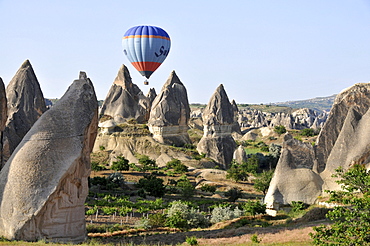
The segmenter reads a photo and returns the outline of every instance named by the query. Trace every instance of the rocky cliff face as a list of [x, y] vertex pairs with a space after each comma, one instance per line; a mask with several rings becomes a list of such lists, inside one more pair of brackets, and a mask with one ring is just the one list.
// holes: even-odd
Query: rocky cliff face
[[102, 106], [101, 110], [100, 115], [106, 117], [111, 118], [118, 124], [126, 122], [127, 120], [134, 119], [139, 123], [143, 123], [147, 121], [149, 116], [150, 108], [150, 102], [148, 98], [144, 96], [142, 92], [137, 85], [133, 84], [131, 79], [130, 74], [126, 66], [122, 65], [119, 70], [117, 76], [106, 97]]
[[90, 153], [93, 147], [97, 130], [97, 101], [92, 83], [85, 74], [81, 72], [79, 80], [75, 80], [64, 95], [55, 106], [42, 115], [23, 139], [6, 164], [0, 174], [0, 235], [10, 239], [33, 241], [45, 239], [49, 241], [78, 243], [84, 241], [86, 236], [85, 223], [85, 208], [84, 204], [88, 191], [87, 179], [90, 173]]
[[45, 101], [39, 83], [29, 60], [26, 60], [19, 69], [8, 85], [6, 89], [8, 117], [3, 135], [3, 156], [4, 160], [3, 164], [6, 162], [17, 146], [32, 126], [46, 110]]
[[188, 123], [190, 116], [190, 110], [186, 88], [173, 70], [171, 74], [163, 86], [161, 91], [153, 101], [148, 124], [149, 129], [152, 134], [154, 139], [161, 143], [179, 146], [190, 143], [190, 139], [187, 132], [188, 128]]
[[291, 139], [286, 139], [284, 144], [282, 153], [265, 199], [267, 205], [271, 208], [277, 208], [279, 204], [287, 204], [294, 200], [313, 204], [319, 195], [324, 195], [323, 190], [336, 190], [340, 188], [332, 176], [340, 165], [346, 170], [355, 164], [362, 164], [370, 167], [370, 141], [368, 137], [370, 133], [369, 125], [370, 123], [370, 83], [361, 83], [353, 86], [340, 93], [336, 98], [328, 119], [319, 135], [314, 149], [308, 145], [303, 146], [303, 144]]
[[206, 154], [206, 156], [211, 158], [220, 163], [222, 167], [226, 169], [231, 163], [236, 145], [234, 140], [231, 135], [232, 130], [234, 123], [234, 109], [230, 102], [222, 84], [216, 89], [216, 90], [203, 112], [203, 127], [204, 134], [197, 146], [197, 152]]
[[[7, 100], [6, 96], [5, 87], [2, 79], [0, 76], [0, 132], [2, 132], [4, 130], [7, 119]], [[2, 141], [0, 139], [0, 146]]]
[[315, 157], [312, 145], [300, 142], [299, 140], [293, 139], [291, 135], [288, 134], [284, 136], [285, 143], [284, 141], [283, 147], [276, 169], [265, 199], [267, 209], [274, 209], [278, 210], [280, 204], [289, 204], [293, 201], [301, 201], [308, 204], [314, 203], [317, 198], [321, 193], [321, 189], [323, 182], [319, 175], [313, 170], [314, 168]]

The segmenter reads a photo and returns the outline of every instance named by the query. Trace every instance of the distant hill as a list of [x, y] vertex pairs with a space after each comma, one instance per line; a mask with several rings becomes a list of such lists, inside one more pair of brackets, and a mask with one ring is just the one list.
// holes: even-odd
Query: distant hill
[[294, 101], [281, 102], [273, 103], [271, 104], [274, 105], [285, 106], [293, 108], [308, 108], [319, 111], [330, 111], [331, 108], [336, 96], [336, 94], [331, 96], [325, 97], [318, 97], [311, 99], [302, 100]]

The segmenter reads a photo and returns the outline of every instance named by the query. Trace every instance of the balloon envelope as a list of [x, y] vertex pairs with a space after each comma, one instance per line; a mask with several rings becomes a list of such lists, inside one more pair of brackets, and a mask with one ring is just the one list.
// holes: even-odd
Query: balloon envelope
[[153, 26], [136, 26], [131, 28], [125, 33], [122, 41], [124, 52], [127, 57], [131, 63], [139, 72], [139, 73], [147, 78], [149, 78], [154, 71], [159, 67], [166, 58], [169, 52], [171, 43], [170, 38], [166, 31], [161, 28]]

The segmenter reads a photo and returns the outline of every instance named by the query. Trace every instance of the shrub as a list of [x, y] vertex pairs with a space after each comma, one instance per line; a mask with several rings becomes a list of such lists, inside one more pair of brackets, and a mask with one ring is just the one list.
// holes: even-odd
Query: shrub
[[196, 237], [194, 236], [190, 237], [186, 237], [186, 242], [190, 245], [198, 245], [198, 242]]
[[258, 175], [257, 176], [254, 180], [254, 188], [258, 191], [262, 192], [265, 196], [269, 187], [274, 171], [274, 170], [265, 171], [265, 169], [263, 172]]
[[98, 163], [99, 162], [92, 161], [91, 164], [91, 170], [97, 172], [97, 171], [101, 171], [105, 169], [106, 168]]
[[174, 201], [166, 212], [167, 219], [166, 220], [166, 224], [167, 226], [181, 229], [187, 229], [199, 227], [204, 227], [208, 226], [209, 222], [208, 220], [203, 213], [200, 213], [199, 210], [189, 206], [188, 204], [182, 201]]
[[241, 180], [244, 181], [248, 179], [249, 175], [242, 167], [241, 169], [241, 165], [240, 165], [235, 162], [233, 162], [231, 166], [227, 171], [226, 178], [229, 179], [233, 180], [237, 182]]
[[176, 173], [184, 173], [188, 171], [188, 167], [186, 165], [182, 164], [180, 160], [176, 159], [174, 159], [172, 160], [168, 162], [167, 162], [166, 166], [167, 168], [171, 168], [175, 170], [173, 171]]
[[165, 226], [166, 220], [166, 216], [160, 213], [156, 213], [154, 214], [149, 214], [148, 218], [149, 222], [149, 226], [153, 228], [161, 227]]
[[238, 199], [242, 197], [242, 193], [241, 190], [240, 190], [236, 188], [233, 188], [231, 189], [226, 192], [225, 191], [225, 196], [228, 197], [228, 201], [233, 202], [234, 202]]
[[311, 137], [315, 135], [315, 133], [314, 129], [310, 128], [304, 128], [306, 129], [302, 129], [300, 132], [300, 135], [308, 137]]
[[251, 237], [251, 241], [254, 243], [260, 243], [261, 241], [262, 240], [258, 238], [258, 234], [253, 234]]
[[216, 192], [217, 188], [215, 185], [203, 184], [205, 185], [202, 185], [200, 189], [205, 192], [209, 192], [213, 194]]
[[291, 202], [292, 212], [298, 212], [307, 208], [309, 206], [305, 204], [301, 201], [293, 201]]
[[118, 159], [118, 161], [114, 161], [112, 164], [111, 169], [117, 171], [128, 171], [130, 166], [129, 167], [129, 162], [125, 157], [121, 156], [117, 156], [116, 159]]
[[139, 221], [138, 219], [135, 223], [134, 227], [138, 229], [149, 229], [151, 227], [150, 224], [149, 219], [145, 218], [146, 217], [141, 217]]
[[89, 183], [89, 187], [97, 185], [104, 187], [107, 185], [108, 181], [105, 177], [101, 177], [97, 176], [98, 177], [90, 178], [88, 179]]
[[250, 215], [254, 216], [258, 214], [265, 214], [266, 212], [266, 205], [261, 203], [258, 201], [248, 201], [242, 205], [243, 210], [244, 210], [246, 215]]
[[[195, 188], [188, 179], [184, 174], [177, 182], [176, 187], [180, 188], [182, 196], [187, 199], [193, 196], [195, 192]], [[185, 178], [183, 177], [185, 176]]]
[[117, 172], [110, 174], [108, 178], [108, 181], [117, 185], [120, 186], [124, 185], [125, 181], [124, 176], [120, 173]]
[[157, 167], [155, 160], [150, 159], [149, 156], [143, 155], [141, 155], [138, 160], [139, 164], [143, 165], [142, 166], [142, 170], [144, 171], [158, 169], [158, 165]]
[[279, 126], [275, 126], [274, 129], [274, 131], [280, 135], [286, 133], [286, 128], [284, 126], [280, 125]]
[[237, 207], [234, 209], [231, 208], [231, 206], [223, 207], [225, 206], [216, 206], [212, 211], [210, 222], [213, 223], [217, 223], [222, 221], [229, 220], [236, 218], [237, 218], [243, 215], [243, 211], [241, 210]]
[[164, 182], [163, 179], [159, 178], [152, 174], [148, 174], [150, 175], [145, 175], [143, 179], [142, 177], [137, 184], [137, 187], [143, 189], [151, 195], [157, 197], [162, 197], [165, 193], [165, 187], [163, 183]]

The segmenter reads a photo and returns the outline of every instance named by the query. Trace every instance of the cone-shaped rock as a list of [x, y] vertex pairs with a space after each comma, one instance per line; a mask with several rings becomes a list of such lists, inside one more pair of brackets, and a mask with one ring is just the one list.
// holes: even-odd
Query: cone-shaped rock
[[42, 114], [46, 111], [45, 100], [38, 81], [30, 62], [26, 60], [19, 69], [8, 85], [6, 89], [8, 112], [8, 117], [5, 129], [3, 135], [3, 155], [4, 161], [2, 165], [6, 162], [19, 143], [32, 126]]
[[151, 106], [154, 100], [157, 95], [155, 89], [153, 88], [151, 88], [148, 93], [146, 97], [149, 99]]
[[233, 108], [234, 114], [234, 121], [232, 129], [232, 132], [236, 132], [236, 133], [241, 135], [242, 134], [241, 131], [240, 126], [238, 122], [238, 118], [239, 112], [238, 107], [235, 101], [236, 100], [232, 100], [231, 104]]
[[187, 90], [174, 71], [172, 71], [168, 79], [162, 88], [161, 92], [157, 95], [152, 104], [148, 126], [153, 136], [158, 142], [171, 145], [182, 146], [191, 142], [187, 132], [188, 128], [188, 123], [190, 116], [190, 109], [187, 94]]
[[288, 134], [284, 136], [284, 142], [282, 151], [276, 169], [265, 198], [266, 207], [269, 209], [279, 210], [279, 204], [289, 204], [293, 201], [301, 201], [308, 204], [313, 204], [321, 193], [321, 189], [323, 182], [319, 175], [313, 171], [314, 159], [314, 150], [312, 145], [300, 142], [301, 141], [295, 139], [290, 135]]
[[[327, 160], [342, 128], [347, 116], [350, 109], [354, 110], [361, 116], [365, 114], [368, 110], [370, 106], [370, 83], [358, 83], [351, 87], [344, 90], [339, 94], [337, 96], [335, 100], [329, 116], [317, 139], [316, 146], [316, 152], [318, 160], [318, 164], [319, 172], [323, 171], [325, 168]], [[352, 138], [347, 141], [355, 140]]]
[[289, 139], [284, 143], [283, 149], [273, 178], [266, 196], [265, 202], [269, 208], [278, 209], [277, 204], [287, 204], [293, 201], [302, 201], [306, 203], [314, 203], [319, 195], [323, 196], [327, 195], [323, 190], [339, 190], [340, 187], [332, 176], [340, 165], [345, 171], [355, 164], [360, 164], [370, 168], [370, 127], [370, 83], [362, 83], [356, 84], [340, 93], [336, 98], [329, 116], [319, 135], [314, 149], [310, 145], [301, 143], [297, 140]]
[[235, 151], [233, 155], [233, 159], [234, 159], [236, 163], [241, 164], [242, 164], [242, 163], [247, 161], [247, 155], [245, 151], [243, 146], [241, 144]]
[[222, 84], [216, 89], [216, 90], [203, 112], [203, 124], [204, 134], [197, 146], [197, 151], [202, 154], [203, 152], [208, 157], [212, 158], [226, 169], [232, 161], [233, 155], [236, 145], [234, 140], [231, 135], [233, 124], [234, 126], [234, 111]]
[[83, 241], [86, 237], [85, 220], [85, 208], [84, 203], [88, 193], [88, 184], [87, 179], [90, 173], [90, 154], [96, 137], [98, 117], [96, 96], [91, 82], [84, 73], [80, 73], [80, 80], [75, 80], [61, 99], [51, 109], [44, 113], [22, 140], [0, 173], [0, 235], [10, 239], [33, 241], [41, 240], [78, 243]]
[[105, 116], [109, 118], [113, 118], [115, 122], [119, 124], [131, 119], [135, 119], [139, 123], [143, 123], [147, 121], [149, 116], [150, 104], [149, 99], [145, 96], [137, 85], [132, 83], [131, 77], [129, 72], [126, 66], [122, 65], [119, 70], [117, 76], [106, 97], [102, 106], [100, 113], [101, 117]]

